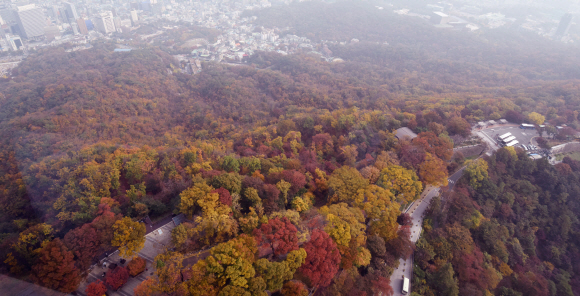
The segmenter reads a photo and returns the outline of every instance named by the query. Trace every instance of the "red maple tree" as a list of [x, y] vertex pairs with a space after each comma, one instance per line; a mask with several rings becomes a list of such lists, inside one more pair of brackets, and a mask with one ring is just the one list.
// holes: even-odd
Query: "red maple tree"
[[112, 212], [109, 205], [103, 204], [99, 204], [98, 208], [97, 217], [91, 222], [91, 226], [95, 228], [99, 237], [101, 245], [109, 246], [113, 236], [113, 230], [112, 226], [116, 221], [122, 217], [120, 214], [116, 214]]
[[220, 202], [225, 205], [230, 206], [232, 205], [232, 198], [229, 191], [226, 189], [220, 187], [220, 188], [213, 190], [212, 193], [218, 193]]
[[105, 279], [105, 283], [110, 286], [112, 290], [117, 290], [127, 282], [129, 277], [129, 274], [126, 268], [119, 266], [112, 270], [114, 271], [108, 273]]
[[100, 245], [100, 240], [98, 235], [96, 229], [89, 224], [86, 224], [81, 227], [75, 228], [67, 233], [64, 238], [64, 243], [71, 252], [75, 255], [78, 266], [82, 269], [88, 268], [97, 252]]
[[279, 202], [280, 192], [276, 186], [272, 184], [264, 184], [263, 187], [263, 197], [265, 211], [268, 213], [274, 212], [278, 210], [279, 210]]
[[296, 170], [286, 170], [282, 172], [282, 179], [283, 179], [291, 184], [291, 186], [289, 192], [291, 194], [295, 194], [306, 185], [306, 178], [304, 174]]
[[260, 228], [254, 230], [253, 234], [260, 246], [268, 245], [273, 250], [275, 255], [285, 254], [293, 250], [298, 250], [298, 240], [296, 227], [285, 217], [281, 219], [277, 218], [269, 219], [268, 223], [262, 224]]
[[336, 245], [326, 232], [317, 229], [312, 232], [310, 241], [304, 244], [304, 248], [307, 253], [307, 257], [305, 263], [301, 266], [300, 270], [305, 276], [309, 278], [312, 286], [316, 286], [323, 287], [328, 286], [338, 270], [341, 259], [339, 251]]
[[389, 296], [393, 295], [393, 289], [390, 284], [390, 279], [380, 276], [373, 276], [371, 282], [371, 290], [374, 294], [372, 295], [382, 295]]
[[85, 291], [85, 293], [89, 296], [102, 296], [106, 294], [107, 289], [106, 287], [101, 280], [97, 280], [97, 281], [90, 283], [87, 287]]
[[414, 249], [414, 245], [410, 239], [411, 233], [410, 226], [401, 226], [397, 232], [397, 238], [390, 240], [386, 244], [387, 250], [397, 258], [401, 257], [407, 259], [413, 253]]

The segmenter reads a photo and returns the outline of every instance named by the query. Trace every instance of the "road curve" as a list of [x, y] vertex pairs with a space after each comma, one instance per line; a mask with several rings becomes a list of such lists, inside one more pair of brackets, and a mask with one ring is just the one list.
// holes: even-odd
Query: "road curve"
[[[411, 238], [412, 243], [416, 243], [421, 233], [423, 219], [423, 215], [429, 204], [432, 198], [438, 195], [440, 188], [438, 187], [427, 187], [420, 197], [406, 212], [412, 217]], [[401, 295], [403, 279], [403, 275], [411, 280], [412, 275], [413, 257], [412, 255], [409, 259], [399, 259], [399, 267], [395, 269], [390, 278], [391, 285], [393, 289], [394, 293], [393, 295], [397, 296]], [[464, 170], [462, 168], [458, 173]], [[459, 179], [460, 175], [456, 178]]]

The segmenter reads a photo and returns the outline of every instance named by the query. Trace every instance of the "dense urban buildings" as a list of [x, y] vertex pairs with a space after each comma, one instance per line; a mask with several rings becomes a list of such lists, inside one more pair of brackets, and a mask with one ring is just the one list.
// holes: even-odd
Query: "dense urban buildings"
[[[254, 11], [301, 1], [295, 0], [271, 1], [272, 0], [194, 1], [147, 0], [90, 1], [79, 1], [53, 2], [13, 1], [0, 3], [0, 36], [5, 40], [5, 33], [17, 35], [24, 39], [24, 49], [31, 49], [62, 44], [70, 42], [74, 44], [89, 43], [101, 38], [110, 38], [122, 41], [125, 36], [119, 34], [132, 34], [142, 26], [165, 24], [181, 26], [194, 25], [221, 31], [222, 35], [217, 46], [204, 48], [214, 60], [226, 60], [249, 54], [256, 50], [277, 51], [283, 54], [292, 52], [292, 47], [285, 48], [284, 40], [280, 40], [284, 35], [284, 28], [264, 28], [265, 32], [254, 26], [254, 19], [242, 16], [245, 12]], [[516, 24], [521, 28], [558, 41], [569, 42], [578, 37], [579, 26], [574, 23], [574, 15], [580, 11], [579, 5], [573, 5], [564, 16], [557, 12], [550, 13], [552, 20], [538, 12], [545, 12], [541, 6], [532, 6], [538, 13], [513, 17], [494, 9], [489, 4], [470, 1], [459, 3], [452, 1], [434, 2], [420, 6], [402, 3], [375, 7], [386, 13], [414, 17], [419, 21], [429, 22], [441, 30], [460, 30], [470, 32], [484, 29], [491, 30]], [[299, 48], [315, 50], [309, 42], [299, 42]], [[13, 48], [3, 41], [1, 51], [9, 51]], [[160, 25], [160, 31], [165, 32], [168, 26]], [[508, 1], [505, 5], [510, 6], [515, 1]], [[59, 34], [54, 33], [58, 27]], [[264, 34], [253, 36], [259, 32]]]

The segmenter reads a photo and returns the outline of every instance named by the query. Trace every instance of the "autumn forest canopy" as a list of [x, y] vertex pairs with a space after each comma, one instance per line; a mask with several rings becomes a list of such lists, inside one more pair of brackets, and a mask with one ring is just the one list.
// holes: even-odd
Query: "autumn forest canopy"
[[[384, 295], [394, 293], [389, 279], [402, 258], [414, 257], [412, 295], [580, 295], [580, 161], [569, 158], [554, 166], [544, 159], [533, 161], [519, 148], [502, 148], [490, 156], [465, 156], [452, 148], [474, 140], [470, 130], [479, 121], [506, 118], [512, 123], [533, 122], [537, 118], [552, 126], [566, 124], [570, 130], [579, 129], [580, 77], [577, 48], [544, 43], [524, 33], [500, 31], [471, 34], [441, 30], [359, 4], [309, 2], [254, 12], [263, 26], [290, 27], [288, 33], [319, 40], [348, 41], [357, 37], [361, 42], [327, 46], [342, 62], [327, 62], [309, 53], [284, 56], [271, 52], [257, 52], [238, 67], [205, 61], [202, 72], [191, 76], [175, 69], [179, 62], [163, 48], [152, 45], [122, 53], [112, 52], [116, 45], [102, 41], [89, 50], [66, 52], [64, 48], [45, 49], [28, 57], [12, 73], [12, 78], [0, 79], [0, 273], [63, 292], [74, 292], [102, 253], [116, 251], [129, 262], [112, 270], [82, 292], [92, 296], [121, 288], [131, 277], [147, 277], [135, 290], [135, 295], [268, 295]], [[171, 247], [148, 262], [140, 256], [148, 229], [142, 221], [146, 216], [156, 221], [182, 213], [187, 220], [171, 231]], [[423, 222], [423, 232], [415, 245], [411, 240], [411, 217], [403, 211], [429, 187], [441, 187], [442, 196], [432, 199]], [[448, 176], [465, 166], [464, 176], [448, 191]], [[414, 131], [418, 137], [397, 139], [394, 132], [404, 126]], [[205, 255], [195, 260], [189, 258], [194, 251]]]

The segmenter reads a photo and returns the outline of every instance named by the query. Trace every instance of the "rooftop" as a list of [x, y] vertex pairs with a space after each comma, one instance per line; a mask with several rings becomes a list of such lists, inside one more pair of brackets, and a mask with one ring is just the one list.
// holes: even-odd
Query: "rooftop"
[[413, 131], [406, 127], [404, 127], [397, 129], [395, 132], [395, 136], [399, 139], [413, 139], [418, 136]]
[[25, 11], [37, 8], [35, 4], [27, 4], [29, 5], [19, 6], [18, 5], [17, 10], [20, 11]]
[[437, 12], [432, 12], [435, 14], [441, 17], [448, 17], [448, 15], [442, 12], [436, 11]]

